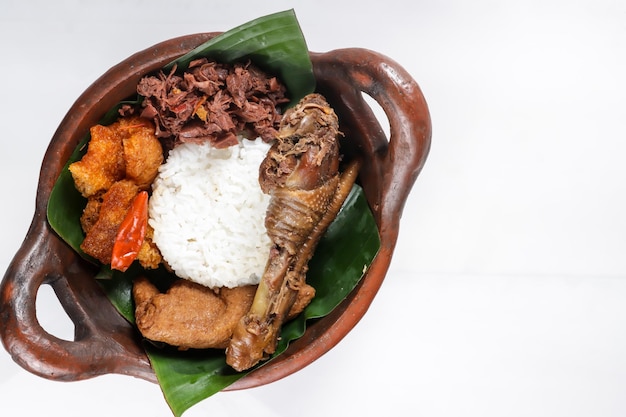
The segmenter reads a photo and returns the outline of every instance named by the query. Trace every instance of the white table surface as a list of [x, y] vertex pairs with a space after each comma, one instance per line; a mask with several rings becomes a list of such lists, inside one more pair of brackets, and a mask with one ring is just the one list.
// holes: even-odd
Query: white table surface
[[[294, 7], [311, 51], [357, 46], [379, 51], [398, 61], [418, 81], [429, 103], [434, 128], [431, 154], [406, 204], [398, 246], [386, 280], [365, 318], [336, 348], [299, 373], [264, 387], [216, 395], [189, 410], [185, 416], [336, 416], [340, 415], [449, 416], [622, 416], [626, 414], [626, 112], [626, 3], [611, 0], [443, 1], [371, 1], [259, 2], [159, 1], [3, 0], [0, 6], [0, 121], [4, 151], [0, 153], [0, 176], [4, 179], [0, 221], [0, 270], [5, 271], [30, 225], [41, 160], [52, 134], [75, 99], [102, 73], [134, 52], [177, 35], [228, 29], [259, 16]], [[0, 348], [0, 416], [170, 416], [158, 386], [132, 377], [110, 375], [80, 382], [55, 382], [36, 377], [20, 367]], [[51, 333], [71, 339], [72, 329], [50, 291], [43, 289], [38, 304], [42, 323]]]

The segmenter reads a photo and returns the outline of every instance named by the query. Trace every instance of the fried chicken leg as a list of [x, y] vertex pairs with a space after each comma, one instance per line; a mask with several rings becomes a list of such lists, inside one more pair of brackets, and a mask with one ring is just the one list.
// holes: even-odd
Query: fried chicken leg
[[273, 245], [265, 270], [249, 311], [237, 324], [226, 352], [228, 364], [239, 372], [248, 369], [275, 352], [282, 324], [287, 320], [288, 313], [296, 300], [299, 289], [305, 285], [307, 266], [318, 242], [340, 209], [356, 178], [358, 167], [355, 162], [339, 175], [340, 160], [338, 140], [339, 134], [337, 117], [322, 95], [312, 94], [307, 96], [296, 106], [285, 113], [276, 140], [260, 168], [259, 182], [264, 192], [270, 194], [271, 198], [266, 217], [265, 225]]

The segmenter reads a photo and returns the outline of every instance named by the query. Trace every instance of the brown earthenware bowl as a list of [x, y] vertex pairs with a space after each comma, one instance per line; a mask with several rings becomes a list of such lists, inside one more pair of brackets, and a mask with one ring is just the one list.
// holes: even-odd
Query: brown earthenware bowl
[[[52, 139], [43, 160], [33, 221], [23, 243], [6, 272], [0, 287], [1, 338], [5, 347], [17, 363], [32, 373], [54, 380], [79, 380], [109, 373], [125, 374], [152, 381], [156, 380], [135, 329], [118, 314], [93, 278], [96, 272], [93, 266], [83, 260], [52, 231], [46, 219], [46, 208], [51, 191], [64, 165], [79, 142], [104, 113], [121, 100], [132, 95], [140, 78], [147, 73], [155, 71], [218, 33], [201, 33], [168, 40], [135, 54], [109, 70], [82, 94], [68, 112]], [[343, 152], [363, 158], [364, 164], [359, 179], [375, 217], [381, 238], [381, 249], [361, 282], [345, 301], [329, 315], [309, 326], [304, 336], [291, 344], [284, 354], [235, 383], [228, 389], [244, 389], [273, 382], [301, 369], [318, 358], [334, 346], [353, 328], [366, 312], [385, 277], [397, 239], [400, 219], [405, 202], [414, 182], [424, 163], [430, 147], [431, 127], [427, 105], [418, 85], [402, 67], [385, 56], [365, 49], [344, 49], [323, 53], [311, 53], [318, 90], [325, 95], [339, 116], [342, 131], [351, 137], [356, 144]], [[45, 284], [52, 286], [60, 302], [75, 325], [75, 340], [62, 340], [47, 333], [38, 323], [36, 315], [36, 298], [39, 287]], [[386, 136], [362, 93], [372, 96], [385, 111], [390, 123], [390, 138]]]

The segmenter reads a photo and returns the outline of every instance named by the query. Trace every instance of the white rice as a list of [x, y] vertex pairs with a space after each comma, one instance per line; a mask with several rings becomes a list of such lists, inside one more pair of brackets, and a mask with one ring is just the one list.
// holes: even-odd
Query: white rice
[[252, 141], [243, 139], [240, 145], [225, 149], [214, 149], [209, 144], [180, 144], [172, 150], [154, 182], [149, 205], [149, 223], [154, 229], [154, 240], [166, 262], [179, 277], [210, 287], [232, 287], [249, 284], [257, 284], [263, 272], [271, 244], [264, 225], [265, 215], [270, 196], [263, 194], [258, 183], [259, 166], [270, 146], [259, 139]]

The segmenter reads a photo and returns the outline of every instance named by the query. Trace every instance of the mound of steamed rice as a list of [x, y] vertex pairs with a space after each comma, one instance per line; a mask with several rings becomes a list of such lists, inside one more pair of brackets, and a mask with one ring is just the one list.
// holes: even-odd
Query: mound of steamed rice
[[171, 150], [165, 163], [160, 167], [158, 175], [153, 184], [153, 191], [149, 204], [149, 223], [154, 230], [153, 240], [160, 250], [164, 260], [179, 277], [210, 287], [231, 287], [258, 283], [268, 257], [271, 244], [264, 225], [265, 215], [270, 196], [263, 194], [258, 183], [259, 167], [270, 146], [259, 139], [252, 141], [243, 139], [240, 145], [224, 149], [216, 149], [207, 144], [184, 143]]

